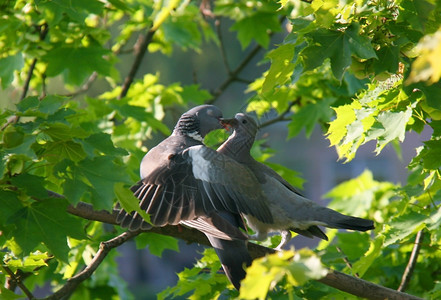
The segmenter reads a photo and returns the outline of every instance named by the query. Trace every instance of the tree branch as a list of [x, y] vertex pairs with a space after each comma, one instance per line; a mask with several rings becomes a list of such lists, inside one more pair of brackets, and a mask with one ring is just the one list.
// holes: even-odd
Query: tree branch
[[[30, 82], [32, 78], [35, 67], [37, 62], [37, 58], [34, 58], [28, 71], [27, 77], [24, 83], [24, 85], [21, 97], [20, 96], [20, 101], [24, 99], [26, 96], [29, 89]], [[39, 36], [40, 42], [44, 40], [48, 32], [49, 28], [47, 24], [42, 24], [41, 26], [37, 26], [37, 27], [39, 31]]]
[[[318, 281], [322, 283], [340, 290], [360, 297], [371, 299], [420, 299], [420, 298], [372, 283], [365, 280], [348, 275], [331, 269], [326, 276]], [[195, 229], [192, 229], [179, 226], [167, 226], [163, 227], [155, 227], [148, 231], [183, 239], [189, 243], [195, 243], [210, 246], [208, 241], [204, 234]], [[70, 213], [90, 220], [94, 220], [114, 224], [116, 223], [117, 209], [111, 213], [104, 211], [93, 211], [92, 205], [80, 202], [76, 207], [71, 206], [67, 209]], [[261, 257], [267, 254], [274, 253], [274, 249], [268, 248], [252, 243], [248, 243], [248, 248], [252, 257], [255, 258]]]
[[267, 126], [271, 125], [280, 121], [285, 121], [289, 120], [284, 117], [289, 113], [291, 109], [294, 105], [299, 103], [301, 99], [301, 97], [299, 97], [289, 103], [287, 108], [285, 109], [286, 110], [276, 117], [272, 119], [267, 121], [260, 124], [259, 128], [263, 128]]
[[[19, 101], [23, 100], [26, 96], [28, 92], [31, 79], [32, 79], [33, 73], [37, 62], [37, 58], [34, 58], [28, 71], [27, 76], [25, 80], [23, 89]], [[39, 31], [39, 36], [40, 42], [44, 40], [48, 32], [49, 27], [46, 23], [36, 27]], [[18, 122], [20, 118], [19, 116], [15, 115], [9, 117], [7, 121], [0, 129], [0, 131], [2, 131], [6, 129], [10, 124], [14, 124]]]
[[403, 274], [401, 282], [399, 287], [397, 290], [401, 292], [405, 291], [411, 279], [417, 260], [421, 248], [421, 244], [424, 237], [424, 233], [423, 230], [419, 230], [417, 234], [415, 239], [414, 246], [411, 253], [408, 263]]
[[149, 28], [147, 34], [139, 36], [135, 46], [136, 51], [135, 52], [136, 54], [135, 59], [129, 72], [124, 81], [120, 95], [119, 94], [118, 99], [122, 99], [126, 96], [129, 89], [139, 68], [147, 50], [148, 46], [151, 42], [153, 38], [155, 31]]
[[12, 270], [6, 266], [1, 267], [8, 273], [9, 277], [6, 281], [5, 286], [6, 284], [6, 288], [10, 290], [14, 290], [17, 285], [29, 299], [36, 299], [33, 295], [29, 290], [23, 283], [19, 276], [16, 276]]
[[[258, 44], [251, 51], [237, 67], [233, 70], [231, 70], [228, 64], [225, 50], [223, 44], [223, 40], [222, 35], [220, 29], [220, 23], [216, 23], [219, 39], [221, 45], [220, 46], [223, 62], [227, 70], [228, 74], [228, 78], [214, 90], [212, 99], [206, 102], [208, 104], [213, 104], [219, 97], [228, 87], [232, 83], [236, 81], [244, 82], [244, 79], [239, 79], [238, 76], [240, 73], [250, 62], [258, 53], [263, 47]], [[285, 18], [285, 16], [281, 16], [279, 20], [281, 24]], [[270, 38], [274, 33], [273, 31], [269, 34]], [[218, 19], [216, 22], [220, 22]]]
[[96, 270], [110, 251], [115, 248], [126, 242], [126, 241], [139, 234], [141, 232], [132, 232], [128, 231], [114, 238], [100, 244], [99, 250], [91, 262], [87, 267], [77, 274], [69, 279], [65, 285], [59, 290], [50, 296], [44, 299], [52, 300], [55, 299], [66, 299], [72, 294], [79, 284], [90, 277]]
[[70, 97], [75, 97], [79, 95], [88, 91], [92, 85], [95, 80], [97, 79], [98, 75], [98, 74], [95, 70], [89, 77], [83, 85], [77, 90], [71, 93], [66, 94], [63, 96]]
[[392, 289], [378, 285], [374, 283], [342, 273], [337, 271], [331, 270], [326, 276], [321, 279], [317, 280], [322, 283], [340, 290], [362, 298], [384, 300], [384, 299], [393, 300], [422, 300], [421, 298], [408, 294], [396, 291]]
[[228, 77], [213, 93], [213, 98], [209, 101], [207, 101], [207, 104], [213, 104], [218, 98], [227, 88], [230, 84], [234, 82], [239, 74], [248, 64], [258, 53], [262, 48], [259, 44], [253, 48], [253, 49], [245, 58], [235, 69], [230, 72]]
[[219, 18], [217, 18], [215, 22], [215, 25], [216, 29], [220, 44], [220, 49], [221, 55], [225, 69], [226, 69], [228, 74], [231, 75], [231, 70], [229, 66], [227, 57], [224, 45], [222, 32], [221, 29], [221, 19]]

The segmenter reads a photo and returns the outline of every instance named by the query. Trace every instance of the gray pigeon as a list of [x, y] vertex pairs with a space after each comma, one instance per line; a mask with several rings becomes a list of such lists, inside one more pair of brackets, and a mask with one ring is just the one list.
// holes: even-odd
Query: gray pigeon
[[[203, 139], [210, 131], [223, 128], [221, 123], [222, 113], [218, 108], [212, 105], [202, 105], [189, 110], [181, 116], [171, 135], [149, 151], [144, 157], [140, 165], [141, 180], [131, 189], [140, 201], [140, 208], [150, 215], [150, 221], [153, 226], [160, 226], [182, 224], [195, 228], [203, 232], [217, 252], [226, 274], [235, 287], [239, 289], [241, 280], [245, 277], [244, 265], [250, 266], [251, 259], [246, 246], [247, 235], [238, 228], [245, 228], [240, 214], [246, 214], [261, 222], [272, 223], [273, 219], [268, 207], [264, 192], [258, 188], [259, 183], [251, 171], [234, 160], [203, 145]], [[117, 222], [130, 230], [147, 229], [152, 228], [138, 213], [121, 210], [117, 218]]]
[[251, 216], [244, 214], [248, 224], [256, 233], [251, 239], [262, 240], [266, 238], [269, 232], [281, 232], [282, 236], [282, 240], [277, 249], [281, 249], [291, 238], [290, 230], [309, 237], [317, 236], [322, 239], [329, 240], [323, 232], [317, 225], [333, 228], [358, 230], [359, 231], [366, 231], [374, 228], [373, 221], [345, 215], [328, 208], [319, 205], [304, 197], [291, 185], [273, 170], [269, 167], [263, 164], [258, 162], [251, 156], [250, 151], [259, 128], [253, 118], [242, 113], [237, 113], [233, 119], [224, 119], [221, 123], [234, 129], [233, 134], [219, 147], [217, 151], [233, 158], [238, 162], [251, 169], [257, 178], [269, 201], [267, 205], [271, 208], [271, 212], [273, 216], [273, 222], [269, 222], [263, 221]]

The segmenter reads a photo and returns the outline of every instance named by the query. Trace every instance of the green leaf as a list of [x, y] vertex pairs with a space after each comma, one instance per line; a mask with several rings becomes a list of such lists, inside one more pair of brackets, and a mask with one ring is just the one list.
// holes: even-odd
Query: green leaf
[[266, 76], [262, 86], [262, 93], [266, 93], [273, 89], [277, 85], [282, 85], [289, 80], [293, 72], [295, 66], [292, 62], [294, 57], [294, 53], [295, 45], [291, 44], [284, 44], [273, 50], [269, 52], [268, 56], [271, 60], [271, 66]]
[[23, 206], [21, 202], [17, 197], [17, 194], [14, 193], [9, 191], [4, 190], [0, 190], [0, 201], [2, 209], [0, 211], [0, 225], [6, 225], [6, 220], [11, 216], [21, 209]]
[[387, 46], [383, 47], [377, 52], [378, 60], [374, 60], [374, 69], [376, 74], [379, 74], [383, 72], [388, 72], [392, 74], [395, 74], [398, 70], [399, 58], [399, 54], [400, 48], [396, 46], [390, 45], [392, 46]]
[[197, 25], [199, 25], [193, 20], [186, 20], [182, 18], [177, 18], [164, 23], [162, 27], [165, 35], [169, 40], [175, 44], [180, 46], [184, 49], [188, 48], [197, 49], [199, 46], [202, 39], [201, 34]]
[[18, 110], [18, 111], [23, 112], [27, 111], [27, 110], [39, 107], [40, 102], [37, 96], [30, 96], [25, 98], [16, 105]]
[[2, 285], [0, 285], [0, 300], [8, 300], [23, 299], [23, 297], [22, 295], [18, 295], [16, 294], [12, 291], [6, 288]]
[[431, 221], [428, 217], [412, 211], [411, 211], [406, 214], [398, 217], [388, 222], [389, 229], [384, 233], [385, 237], [384, 246], [388, 246], [392, 244], [396, 243], [406, 238], [410, 235], [424, 228], [425, 224], [426, 223]]
[[363, 59], [376, 58], [376, 55], [371, 44], [370, 40], [366, 37], [359, 35], [359, 25], [356, 23], [352, 23], [345, 31], [341, 31], [321, 29], [321, 28], [307, 35], [312, 38], [313, 44], [303, 50], [302, 54], [304, 61], [306, 70], [310, 70], [322, 65], [326, 58], [330, 58], [331, 62], [331, 68], [334, 75], [338, 80], [341, 80], [345, 71], [351, 64], [351, 54]]
[[424, 0], [405, 0], [400, 3], [403, 9], [401, 15], [400, 13], [400, 18], [404, 19], [407, 22], [411, 24], [413, 28], [418, 30], [424, 32], [427, 24], [429, 20], [429, 17], [435, 7], [433, 4], [428, 1]]
[[269, 37], [268, 31], [277, 32], [281, 30], [281, 27], [276, 15], [272, 13], [260, 12], [255, 13], [240, 20], [234, 24], [230, 29], [238, 32], [238, 38], [240, 42], [243, 50], [250, 44], [253, 39], [264, 48], [267, 48], [270, 40], [270, 35]]
[[111, 156], [124, 156], [129, 154], [125, 149], [115, 147], [112, 140], [110, 135], [105, 133], [97, 133], [90, 136], [84, 140], [85, 151], [90, 155], [88, 156], [93, 156], [100, 152], [106, 155]]
[[367, 135], [368, 141], [371, 135], [376, 136], [378, 140], [376, 149], [376, 153], [379, 154], [386, 144], [390, 142], [395, 139], [398, 139], [401, 143], [405, 137], [406, 126], [410, 119], [412, 115], [412, 110], [410, 107], [405, 111], [396, 112], [390, 111], [386, 111], [379, 114], [377, 120], [381, 124], [383, 128], [373, 128]]
[[87, 132], [81, 128], [74, 128], [71, 126], [61, 123], [58, 122], [54, 123], [47, 123], [41, 131], [48, 135], [55, 141], [64, 141], [69, 140], [73, 138], [83, 138], [88, 136]]
[[194, 85], [190, 85], [184, 86], [181, 92], [179, 92], [185, 103], [193, 102], [196, 104], [201, 105], [203, 104], [213, 96], [206, 90], [202, 89], [201, 90], [199, 85], [197, 84], [192, 84]]
[[328, 97], [328, 99], [324, 99], [315, 103], [309, 103], [306, 105], [301, 107], [299, 111], [293, 115], [292, 120], [288, 126], [289, 130], [288, 134], [288, 138], [291, 138], [299, 134], [302, 128], [305, 127], [306, 131], [306, 136], [309, 137], [312, 133], [319, 120], [323, 119], [327, 120], [331, 113], [330, 105], [336, 100]]
[[382, 183], [374, 180], [372, 172], [366, 169], [362, 174], [355, 178], [344, 182], [335, 187], [324, 196], [327, 198], [334, 198], [328, 206], [331, 208], [344, 213], [355, 216], [366, 216], [366, 213], [375, 199], [375, 193], [379, 190], [383, 189], [385, 190], [394, 188], [392, 184]]
[[84, 150], [82, 145], [78, 143], [71, 141], [58, 141], [56, 142], [47, 142], [45, 150], [43, 156], [49, 161], [57, 162], [61, 159], [68, 159], [77, 162], [85, 158], [87, 155]]
[[[46, 54], [42, 59], [48, 64], [46, 72], [47, 76], [53, 77], [63, 72], [66, 82], [72, 84], [79, 85], [89, 76], [95, 71], [104, 76], [113, 76], [116, 71], [113, 65], [108, 60], [103, 57], [112, 55], [110, 51], [100, 47], [93, 46], [86, 48], [84, 47], [78, 48], [71, 46], [61, 46], [59, 47], [55, 47]], [[81, 61], [88, 62], [85, 64], [80, 64]]]
[[118, 182], [123, 182], [127, 180], [127, 176], [125, 167], [115, 164], [111, 157], [104, 156], [100, 156], [92, 159], [85, 159], [78, 164], [78, 170], [88, 181], [92, 187], [92, 201], [96, 209], [105, 209], [109, 210], [112, 206], [115, 197], [114, 190], [114, 184]]
[[180, 1], [181, 0], [173, 0], [165, 2], [166, 6], [165, 5], [161, 7], [155, 18], [153, 22], [152, 31], [156, 31], [163, 22], [169, 17], [171, 12], [176, 9]]
[[115, 192], [115, 194], [122, 208], [127, 212], [132, 212], [134, 211], [141, 215], [146, 222], [150, 223], [150, 216], [144, 211], [139, 207], [139, 199], [136, 198], [133, 194], [130, 189], [126, 187], [123, 183], [117, 183], [114, 188]]
[[317, 279], [321, 278], [327, 274], [327, 270], [322, 266], [319, 258], [310, 250], [303, 249], [299, 251], [285, 251], [268, 255], [263, 258], [255, 259], [252, 264], [247, 270], [247, 276], [242, 282], [242, 286], [240, 290], [240, 299], [265, 299], [270, 288], [276, 283], [280, 281], [285, 277], [291, 285], [300, 286], [311, 279]]
[[67, 201], [63, 199], [56, 199], [52, 198], [44, 201], [36, 202], [29, 206], [22, 209], [9, 219], [9, 223], [15, 223], [17, 227], [15, 234], [15, 239], [25, 254], [29, 253], [38, 245], [42, 242], [46, 245], [51, 252], [59, 259], [67, 263], [68, 261], [68, 254], [69, 248], [67, 244], [66, 236], [70, 236], [77, 239], [82, 239], [86, 238], [82, 225], [80, 220], [67, 213]]
[[25, 272], [31, 272], [38, 268], [40, 268], [48, 265], [46, 261], [50, 259], [50, 256], [46, 253], [41, 253], [37, 251], [33, 253], [31, 253], [22, 260], [20, 259], [16, 259], [8, 261], [7, 266], [13, 270], [15, 272], [18, 268], [19, 269]]
[[429, 169], [435, 170], [439, 168], [441, 165], [441, 140], [432, 140], [424, 142], [425, 146], [423, 150], [421, 152], [421, 156], [423, 160], [423, 164], [424, 168]]
[[353, 264], [353, 270], [351, 270], [355, 273], [358, 273], [360, 277], [362, 277], [380, 255], [381, 255], [385, 237], [381, 235], [377, 237], [372, 241], [368, 251], [362, 256], [361, 255], [360, 259]]
[[24, 190], [28, 196], [36, 197], [37, 198], [44, 199], [48, 197], [47, 189], [46, 191], [45, 187], [46, 185], [45, 178], [27, 173], [25, 173], [15, 176], [10, 179], [12, 184], [18, 188]]
[[24, 64], [23, 54], [19, 51], [17, 54], [5, 57], [0, 59], [0, 73], [1, 85], [2, 89], [6, 89], [12, 82], [14, 78], [14, 73], [16, 70], [20, 70], [23, 68]]
[[150, 253], [156, 256], [161, 257], [164, 250], [169, 249], [174, 251], [179, 252], [178, 240], [172, 237], [149, 232], [140, 235], [135, 239], [136, 243], [137, 249], [143, 249], [148, 247]]

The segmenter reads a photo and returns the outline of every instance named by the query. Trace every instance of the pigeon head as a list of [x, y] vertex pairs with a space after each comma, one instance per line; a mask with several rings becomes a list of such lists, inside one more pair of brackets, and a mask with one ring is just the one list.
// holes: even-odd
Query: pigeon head
[[201, 105], [193, 108], [188, 111], [181, 116], [176, 125], [173, 132], [174, 135], [185, 135], [202, 142], [205, 135], [214, 130], [224, 128], [220, 122], [222, 117], [222, 113], [218, 107], [211, 105]]
[[250, 138], [253, 140], [256, 135], [259, 128], [256, 122], [252, 117], [242, 113], [236, 113], [235, 118], [229, 119], [222, 119], [221, 124], [227, 129], [231, 128], [234, 132], [233, 131], [233, 135], [238, 135], [244, 137]]
[[251, 159], [250, 150], [254, 142], [254, 140], [258, 130], [258, 126], [255, 120], [251, 117], [242, 113], [235, 114], [235, 118], [229, 119], [222, 119], [221, 124], [226, 128], [231, 128], [233, 131], [232, 135], [219, 147], [218, 151], [225, 154], [229, 156], [233, 156], [237, 161], [242, 162], [246, 161]]

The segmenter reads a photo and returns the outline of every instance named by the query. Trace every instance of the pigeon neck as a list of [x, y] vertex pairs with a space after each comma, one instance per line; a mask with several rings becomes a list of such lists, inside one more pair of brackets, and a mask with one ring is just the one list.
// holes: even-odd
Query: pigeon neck
[[222, 153], [228, 156], [233, 158], [237, 161], [241, 162], [245, 162], [253, 159], [250, 153], [251, 148], [254, 141], [254, 139], [249, 137], [245, 135], [238, 135], [235, 130], [233, 133], [227, 140], [224, 144], [222, 144], [218, 150], [218, 152]]
[[172, 135], [179, 136], [186, 136], [191, 138], [200, 142], [203, 142], [203, 137], [200, 132], [200, 125], [198, 120], [190, 116], [186, 116], [185, 113], [179, 120], [174, 129]]

